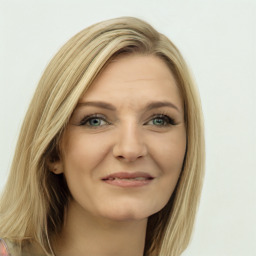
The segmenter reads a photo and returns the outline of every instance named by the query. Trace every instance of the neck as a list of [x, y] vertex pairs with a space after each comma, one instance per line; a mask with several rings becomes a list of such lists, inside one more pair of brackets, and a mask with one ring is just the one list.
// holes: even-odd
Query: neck
[[117, 221], [96, 217], [84, 212], [81, 212], [77, 206], [71, 204], [66, 214], [66, 219], [61, 233], [59, 236], [52, 239], [54, 249], [56, 256], [64, 256], [77, 255], [92, 256], [90, 255], [99, 256], [143, 256], [146, 233], [147, 219], [141, 220], [133, 220]]

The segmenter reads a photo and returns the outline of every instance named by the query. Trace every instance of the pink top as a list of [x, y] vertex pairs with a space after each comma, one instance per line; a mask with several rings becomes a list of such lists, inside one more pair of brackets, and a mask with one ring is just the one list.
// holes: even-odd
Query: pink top
[[0, 256], [46, 256], [46, 255], [38, 244], [34, 242], [28, 243], [24, 246], [25, 245], [21, 246], [21, 243], [18, 243], [14, 241], [7, 239], [1, 239], [0, 237]]
[[0, 240], [0, 256], [12, 256], [8, 253], [7, 249], [7, 246], [3, 240], [1, 238]]

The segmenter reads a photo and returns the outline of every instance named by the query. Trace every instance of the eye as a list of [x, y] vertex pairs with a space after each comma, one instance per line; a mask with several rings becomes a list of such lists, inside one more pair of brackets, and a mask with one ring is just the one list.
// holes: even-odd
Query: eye
[[86, 126], [90, 128], [95, 128], [103, 126], [109, 124], [105, 119], [104, 117], [97, 115], [89, 115], [91, 116], [87, 116], [82, 119], [79, 125], [82, 126]]
[[166, 115], [160, 114], [162, 115], [155, 115], [147, 124], [147, 125], [162, 126], [175, 125], [175, 123], [174, 119]]

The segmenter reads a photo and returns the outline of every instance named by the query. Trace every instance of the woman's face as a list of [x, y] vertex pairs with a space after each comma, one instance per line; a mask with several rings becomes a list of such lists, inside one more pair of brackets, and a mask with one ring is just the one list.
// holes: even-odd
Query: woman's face
[[71, 206], [75, 204], [80, 211], [93, 216], [115, 220], [138, 220], [146, 218], [162, 209], [168, 201], [176, 185], [182, 166], [186, 148], [186, 134], [184, 120], [183, 102], [175, 80], [167, 65], [157, 56], [132, 55], [120, 56], [110, 63], [94, 82], [90, 88], [80, 100], [70, 119], [68, 126], [63, 135], [61, 145], [61, 160], [58, 168], [63, 171], [72, 197]]

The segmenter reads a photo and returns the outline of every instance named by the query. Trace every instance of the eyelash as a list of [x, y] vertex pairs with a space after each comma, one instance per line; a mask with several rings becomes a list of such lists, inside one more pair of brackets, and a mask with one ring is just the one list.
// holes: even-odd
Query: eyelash
[[160, 125], [158, 126], [163, 126], [176, 125], [176, 123], [174, 119], [169, 116], [165, 114], [155, 114], [157, 115], [153, 115], [150, 120], [151, 121], [155, 119], [160, 119], [164, 120], [165, 124], [164, 125]]
[[106, 121], [106, 119], [101, 115], [97, 114], [94, 114], [86, 116], [80, 121], [79, 125], [82, 126], [90, 126], [92, 128], [94, 127], [91, 125], [85, 124], [89, 121], [94, 119], [98, 119], [103, 121], [107, 123], [107, 124], [111, 124], [110, 123]]
[[[103, 127], [101, 126], [112, 124], [106, 120], [103, 115], [97, 114], [93, 114], [91, 115], [86, 116], [80, 121], [79, 126], [87, 126], [91, 128], [92, 128]], [[164, 124], [156, 125], [154, 126], [164, 127], [172, 125], [176, 125], [176, 123], [174, 119], [169, 116], [165, 114], [156, 114], [152, 116], [149, 121], [146, 122], [146, 124], [153, 120], [158, 119], [162, 119], [164, 122]], [[94, 119], [98, 119], [105, 122], [107, 124], [96, 126], [86, 124], [91, 120], [93, 120]], [[154, 125], [153, 123], [152, 125]]]

